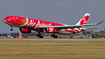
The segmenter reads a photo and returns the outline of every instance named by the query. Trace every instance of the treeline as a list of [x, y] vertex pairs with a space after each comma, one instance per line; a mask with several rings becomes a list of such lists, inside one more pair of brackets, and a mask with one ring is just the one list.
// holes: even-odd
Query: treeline
[[105, 31], [94, 32], [90, 31], [86, 31], [82, 33], [84, 34], [83, 35], [91, 34], [92, 36], [92, 38], [103, 38], [101, 37], [105, 38]]
[[99, 32], [91, 33], [93, 38], [105, 38], [105, 31], [101, 31]]

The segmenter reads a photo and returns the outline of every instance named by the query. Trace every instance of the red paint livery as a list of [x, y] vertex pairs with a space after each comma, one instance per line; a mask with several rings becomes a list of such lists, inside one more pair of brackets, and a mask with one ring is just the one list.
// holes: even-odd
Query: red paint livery
[[[16, 16], [7, 16], [7, 17], [3, 19], [3, 21], [12, 27], [12, 26], [17, 27], [19, 27], [21, 32], [26, 33], [30, 33], [32, 29], [33, 30], [36, 31], [40, 34], [36, 35], [41, 38], [43, 38], [43, 36], [41, 36], [40, 32], [52, 33], [65, 34], [75, 34], [79, 33], [83, 30], [86, 29], [85, 26], [89, 26], [101, 24], [102, 22], [97, 23], [93, 24], [87, 24], [88, 19], [90, 15], [91, 14], [87, 13], [81, 18], [83, 19], [79, 19], [81, 20], [75, 25], [68, 25], [57, 23], [45, 21], [35, 19], [22, 17]], [[54, 34], [50, 36], [52, 36], [52, 37], [56, 38], [58, 37]]]

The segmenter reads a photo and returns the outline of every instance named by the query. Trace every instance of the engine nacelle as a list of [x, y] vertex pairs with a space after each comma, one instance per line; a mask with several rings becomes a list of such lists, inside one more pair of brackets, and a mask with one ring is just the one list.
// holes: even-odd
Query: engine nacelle
[[51, 27], [47, 27], [45, 30], [45, 32], [50, 33], [58, 33], [60, 31], [58, 30], [57, 30]]
[[31, 33], [31, 30], [26, 28], [20, 28], [21, 33]]

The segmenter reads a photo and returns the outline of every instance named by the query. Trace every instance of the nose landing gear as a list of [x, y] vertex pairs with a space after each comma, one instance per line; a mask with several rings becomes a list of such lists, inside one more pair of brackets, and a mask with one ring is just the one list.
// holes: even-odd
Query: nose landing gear
[[11, 27], [10, 31], [13, 31], [13, 26], [9, 26]]

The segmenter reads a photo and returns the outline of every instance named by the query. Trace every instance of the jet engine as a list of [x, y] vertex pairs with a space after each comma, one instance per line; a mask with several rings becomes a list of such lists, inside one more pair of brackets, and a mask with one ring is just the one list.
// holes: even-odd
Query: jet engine
[[51, 27], [47, 27], [46, 29], [45, 27], [45, 32], [50, 33], [58, 33], [60, 31], [58, 30], [57, 30]]
[[21, 33], [31, 33], [31, 30], [26, 28], [20, 28]]

